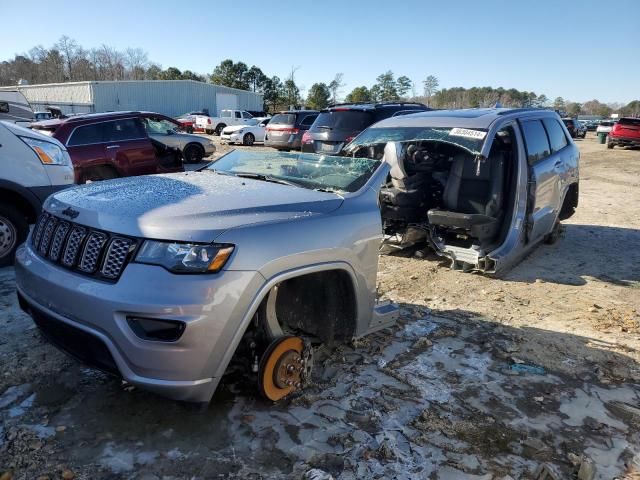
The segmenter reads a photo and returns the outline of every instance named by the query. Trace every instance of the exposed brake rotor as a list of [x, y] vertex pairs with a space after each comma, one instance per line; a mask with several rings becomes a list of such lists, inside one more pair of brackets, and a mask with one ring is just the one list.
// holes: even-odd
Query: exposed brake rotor
[[301, 389], [309, 379], [313, 361], [311, 345], [300, 337], [292, 336], [283, 336], [274, 340], [265, 351], [260, 362], [258, 373], [259, 388], [262, 395], [272, 401], [278, 401], [295, 391]]

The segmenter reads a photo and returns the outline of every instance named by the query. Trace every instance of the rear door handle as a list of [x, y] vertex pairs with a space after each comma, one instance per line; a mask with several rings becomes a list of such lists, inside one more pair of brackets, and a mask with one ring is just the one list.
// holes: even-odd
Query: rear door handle
[[120, 148], [120, 146], [118, 145], [110, 145], [105, 148], [109, 149]]

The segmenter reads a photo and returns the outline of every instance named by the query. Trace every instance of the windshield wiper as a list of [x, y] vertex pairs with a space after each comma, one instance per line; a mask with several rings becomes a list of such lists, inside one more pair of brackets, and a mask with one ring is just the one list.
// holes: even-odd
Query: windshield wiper
[[314, 191], [322, 192], [326, 193], [330, 193], [334, 194], [339, 195], [339, 193], [338, 191], [326, 188], [314, 188]]
[[269, 176], [263, 174], [244, 172], [225, 172], [242, 178], [248, 178], [257, 180], [286, 185], [292, 186], [300, 188], [300, 185], [281, 179]]

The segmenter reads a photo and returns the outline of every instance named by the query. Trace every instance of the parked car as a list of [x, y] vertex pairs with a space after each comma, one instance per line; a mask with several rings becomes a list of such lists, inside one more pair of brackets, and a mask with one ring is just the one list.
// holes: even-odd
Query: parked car
[[33, 123], [30, 128], [59, 140], [67, 149], [74, 165], [76, 182], [81, 183], [127, 176], [184, 171], [180, 150], [168, 146], [148, 136], [143, 121], [146, 114], [139, 112], [113, 112], [107, 113], [78, 115], [72, 117]]
[[614, 121], [603, 121], [597, 126], [596, 130], [596, 134], [603, 133], [609, 134], [612, 130], [615, 123]]
[[273, 116], [266, 129], [264, 146], [272, 147], [282, 151], [297, 150], [301, 148], [303, 134], [309, 129], [319, 115], [320, 111], [308, 110], [292, 110], [288, 111], [283, 111]]
[[[314, 344], [345, 342], [393, 324], [397, 317], [397, 306], [375, 302], [378, 253], [383, 234], [379, 199], [388, 205], [394, 188], [400, 208], [393, 222], [383, 208], [384, 231], [404, 235], [430, 235], [433, 248], [452, 259], [454, 267], [498, 273], [524, 256], [535, 244], [558, 233], [558, 220], [570, 216], [578, 202], [578, 152], [560, 118], [551, 111], [491, 109], [487, 110], [436, 112], [390, 118], [370, 127], [350, 144], [349, 156], [234, 150], [197, 172], [115, 180], [58, 193], [48, 200], [38, 223], [16, 256], [16, 280], [20, 305], [53, 342], [84, 361], [119, 376], [133, 384], [179, 400], [208, 403], [233, 356], [249, 371], [257, 370], [256, 383], [265, 397], [275, 401], [302, 387], [310, 373]], [[65, 224], [71, 233], [60, 242], [46, 233]], [[411, 222], [406, 209], [411, 209], [419, 224]]]
[[51, 112], [47, 111], [36, 111], [38, 112], [34, 112], [34, 120], [37, 121], [49, 120], [53, 118]]
[[617, 123], [613, 126], [611, 131], [608, 136], [608, 141], [607, 145], [609, 149], [619, 146], [640, 147], [640, 118], [624, 117], [619, 119]]
[[199, 163], [206, 156], [212, 155], [216, 150], [215, 144], [209, 139], [199, 135], [184, 133], [180, 131], [181, 127], [180, 123], [169, 117], [159, 114], [142, 112], [141, 117], [148, 135], [152, 138], [170, 147], [176, 148], [181, 152], [185, 163]]
[[0, 267], [12, 264], [16, 248], [25, 240], [29, 231], [29, 224], [34, 223], [44, 201], [49, 195], [69, 186], [74, 182], [73, 168], [69, 155], [63, 145], [56, 140], [10, 122], [0, 120]]
[[219, 117], [197, 116], [196, 121], [196, 128], [201, 129], [206, 133], [210, 135], [220, 135], [223, 129], [228, 126], [235, 125], [244, 125], [248, 126], [255, 125], [259, 122], [248, 112], [243, 110], [222, 110]]
[[583, 121], [579, 121], [586, 127], [587, 131], [591, 131], [595, 132], [598, 124], [594, 121], [587, 120]]
[[[551, 111], [532, 109], [503, 109], [499, 108], [424, 112], [408, 116], [391, 117], [368, 128], [344, 148], [344, 155], [371, 158], [400, 158], [399, 162], [391, 167], [389, 182], [381, 190], [382, 219], [386, 236], [385, 248], [435, 249], [438, 254], [448, 258], [455, 269], [496, 273], [514, 264], [541, 241], [555, 241], [559, 231], [559, 221], [571, 216], [578, 204], [578, 170], [579, 152], [558, 115]], [[388, 150], [390, 145], [398, 152]], [[389, 144], [390, 139], [399, 143]]]
[[321, 111], [317, 119], [308, 131], [304, 133], [302, 140], [302, 152], [308, 152], [334, 154], [339, 153], [343, 146], [350, 141], [363, 130], [374, 123], [397, 114], [408, 114], [431, 110], [421, 103], [409, 103], [388, 102], [384, 103], [352, 103], [335, 105]]
[[183, 130], [188, 133], [193, 133], [196, 129], [196, 116], [205, 114], [201, 112], [190, 112], [188, 113], [184, 113], [175, 119], [180, 125]]
[[573, 118], [561, 118], [572, 138], [585, 138], [587, 130], [580, 122]]
[[13, 91], [2, 90], [0, 93], [0, 120], [15, 122], [28, 123], [34, 121], [34, 113], [30, 104], [21, 92], [17, 90]]
[[229, 126], [223, 129], [220, 139], [222, 143], [234, 144], [239, 143], [248, 146], [252, 146], [255, 142], [264, 143], [265, 131], [266, 127], [270, 120], [270, 118], [255, 118], [259, 123], [254, 126], [246, 126], [242, 125], [234, 126]]

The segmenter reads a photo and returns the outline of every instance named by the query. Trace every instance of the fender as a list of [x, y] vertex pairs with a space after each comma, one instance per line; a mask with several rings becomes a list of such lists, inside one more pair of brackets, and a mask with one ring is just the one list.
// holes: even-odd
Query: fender
[[42, 207], [43, 202], [39, 199], [37, 195], [27, 188], [21, 185], [14, 182], [8, 180], [0, 179], [0, 190], [7, 190], [16, 194], [20, 197], [25, 200], [37, 215], [40, 211]]
[[[282, 272], [267, 280], [257, 292], [248, 310], [244, 315], [231, 343], [227, 348], [222, 361], [217, 367], [214, 377], [216, 383], [223, 375], [244, 334], [253, 318], [261, 303], [273, 286], [285, 280], [303, 275], [330, 270], [341, 270], [347, 272], [357, 293], [356, 284], [357, 286], [355, 273], [350, 265], [345, 262], [330, 262], [319, 264], [311, 265], [300, 267]], [[356, 319], [358, 315], [356, 304]]]

